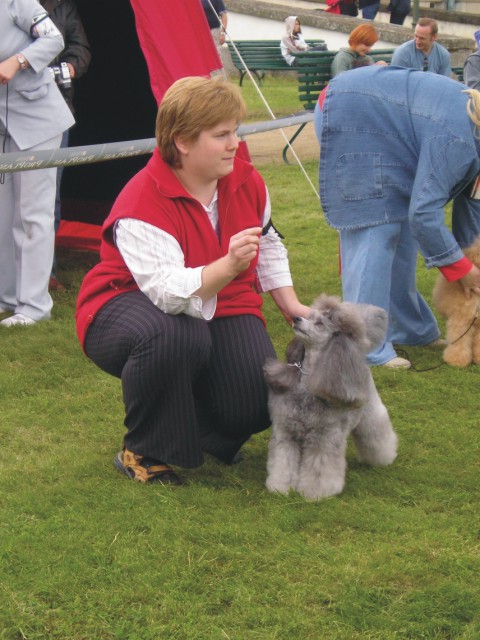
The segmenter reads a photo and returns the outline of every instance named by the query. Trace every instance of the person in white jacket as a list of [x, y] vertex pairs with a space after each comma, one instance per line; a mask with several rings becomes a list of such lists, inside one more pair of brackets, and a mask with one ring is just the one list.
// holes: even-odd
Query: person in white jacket
[[302, 35], [300, 21], [296, 16], [290, 16], [285, 19], [285, 33], [280, 43], [281, 53], [287, 63], [291, 66], [295, 63], [295, 57], [291, 54], [307, 51], [309, 48]]
[[[41, 5], [35, 0], [2, 0], [0, 6], [0, 153], [13, 153], [26, 150], [55, 149], [60, 146], [63, 131], [72, 126], [74, 119], [47, 67], [51, 60], [62, 51], [64, 44], [63, 38]], [[2, 173], [0, 163], [0, 313], [9, 312], [14, 313], [0, 322], [0, 327], [35, 324], [38, 320], [49, 320], [53, 303], [48, 291], [48, 286], [54, 250], [54, 206], [56, 186], [56, 168]]]

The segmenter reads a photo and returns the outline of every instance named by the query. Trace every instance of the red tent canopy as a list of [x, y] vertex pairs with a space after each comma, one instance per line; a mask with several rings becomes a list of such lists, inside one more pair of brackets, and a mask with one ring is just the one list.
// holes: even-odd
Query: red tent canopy
[[[92, 61], [87, 74], [76, 83], [75, 114], [77, 123], [70, 133], [70, 146], [77, 146], [154, 137], [156, 109], [167, 88], [178, 79], [189, 75], [206, 76], [222, 67], [200, 0], [182, 0], [178, 3], [162, 0], [82, 0], [76, 0], [92, 50]], [[62, 221], [57, 237], [57, 244], [85, 249], [97, 249], [99, 245], [100, 226], [109, 211], [113, 201], [124, 185], [148, 160], [148, 154], [129, 160], [119, 160], [66, 168], [62, 182]]]
[[208, 76], [213, 71], [222, 67], [200, 0], [183, 0], [179, 2], [161, 2], [157, 0], [130, 0], [135, 16], [137, 32], [142, 50], [147, 62], [152, 90], [158, 103], [169, 86], [178, 79], [188, 76]]

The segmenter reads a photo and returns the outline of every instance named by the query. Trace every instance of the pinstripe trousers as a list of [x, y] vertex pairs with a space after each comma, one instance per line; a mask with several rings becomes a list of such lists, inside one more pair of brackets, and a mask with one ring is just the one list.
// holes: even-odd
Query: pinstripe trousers
[[121, 294], [109, 302], [99, 311], [87, 333], [85, 350], [89, 358], [104, 371], [121, 379], [125, 409], [125, 447], [136, 453], [186, 468], [200, 466], [205, 451], [228, 463], [252, 434], [267, 429], [270, 424], [267, 402], [268, 393], [262, 372], [265, 359], [276, 356], [273, 346], [262, 321], [253, 315], [243, 315], [217, 319], [207, 322], [183, 314], [172, 315], [162, 312], [140, 291]]

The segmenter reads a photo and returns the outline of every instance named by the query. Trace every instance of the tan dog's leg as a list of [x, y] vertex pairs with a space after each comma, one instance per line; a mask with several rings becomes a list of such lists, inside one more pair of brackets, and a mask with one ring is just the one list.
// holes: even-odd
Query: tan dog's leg
[[453, 366], [462, 367], [467, 367], [472, 361], [472, 352], [474, 329], [470, 327], [473, 317], [465, 317], [464, 312], [464, 308], [458, 313], [454, 313], [447, 319], [446, 338], [449, 344], [444, 351], [443, 358], [446, 363]]
[[476, 364], [480, 364], [480, 327], [479, 320], [477, 320], [471, 330], [474, 331], [473, 340], [473, 362]]

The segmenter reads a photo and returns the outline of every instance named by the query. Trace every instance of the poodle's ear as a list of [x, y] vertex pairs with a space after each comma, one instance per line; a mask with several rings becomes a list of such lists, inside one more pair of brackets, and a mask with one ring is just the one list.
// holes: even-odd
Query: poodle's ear
[[286, 352], [286, 361], [291, 364], [303, 362], [305, 354], [305, 347], [303, 343], [299, 338], [295, 337], [290, 342], [287, 347]]
[[369, 395], [370, 377], [370, 372], [365, 362], [365, 355], [363, 345], [363, 340], [352, 339], [352, 335], [339, 332], [334, 334], [325, 349], [318, 353], [315, 360], [309, 361], [304, 383], [312, 394], [323, 399], [336, 408], [358, 408], [365, 403]]
[[264, 370], [265, 379], [268, 386], [276, 393], [284, 393], [290, 390], [296, 383], [301, 373], [298, 368], [292, 365], [290, 367], [289, 365], [272, 358], [265, 361]]
[[366, 330], [366, 336], [369, 343], [367, 352], [379, 345], [384, 339], [386, 334], [388, 323], [388, 316], [385, 310], [379, 307], [373, 305], [361, 303], [349, 303], [347, 302], [342, 304], [352, 309], [359, 314], [365, 324]]

